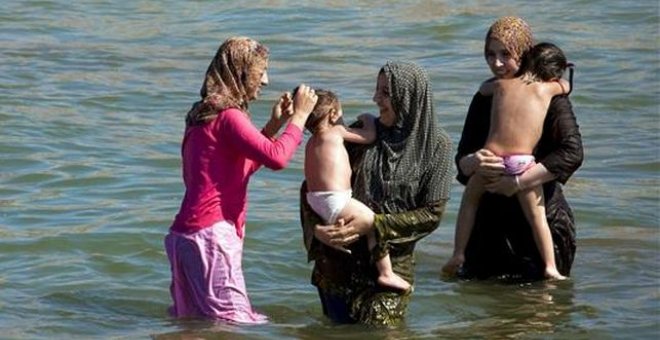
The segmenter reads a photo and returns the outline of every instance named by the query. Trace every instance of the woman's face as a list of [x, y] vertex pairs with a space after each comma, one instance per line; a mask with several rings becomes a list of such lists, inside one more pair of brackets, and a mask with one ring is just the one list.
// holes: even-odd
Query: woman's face
[[246, 90], [249, 100], [253, 100], [257, 99], [260, 93], [262, 87], [267, 86], [269, 82], [267, 71], [267, 67], [263, 68], [260, 67], [254, 70], [255, 74], [250, 76], [251, 79], [255, 79], [255, 81], [249, 80]]
[[393, 126], [396, 122], [396, 114], [393, 108], [390, 95], [390, 91], [388, 82], [387, 78], [383, 72], [380, 72], [377, 81], [376, 89], [373, 97], [373, 101], [375, 102], [379, 109], [379, 121], [385, 126], [389, 127]]
[[517, 72], [520, 66], [520, 62], [518, 56], [512, 55], [503, 43], [498, 40], [493, 39], [489, 39], [487, 43], [486, 54], [486, 59], [487, 63], [495, 77], [500, 78], [513, 78]]

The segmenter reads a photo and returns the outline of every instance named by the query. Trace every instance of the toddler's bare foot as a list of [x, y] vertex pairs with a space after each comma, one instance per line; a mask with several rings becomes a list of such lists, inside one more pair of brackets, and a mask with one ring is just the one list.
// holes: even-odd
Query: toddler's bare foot
[[567, 277], [560, 274], [557, 270], [558, 269], [546, 269], [545, 273], [545, 277], [548, 279], [553, 280], [565, 280], [568, 278]]
[[411, 284], [406, 281], [395, 273], [391, 273], [390, 275], [384, 274], [380, 275], [377, 280], [378, 284], [382, 286], [387, 287], [406, 292], [411, 290]]
[[463, 265], [464, 261], [464, 256], [460, 255], [454, 255], [442, 268], [442, 273], [443, 273], [450, 276], [455, 276], [457, 273], [460, 267]]

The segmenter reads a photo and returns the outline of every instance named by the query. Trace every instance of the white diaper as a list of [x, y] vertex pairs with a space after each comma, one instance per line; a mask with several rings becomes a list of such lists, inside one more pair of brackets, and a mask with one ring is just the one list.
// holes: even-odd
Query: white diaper
[[309, 192], [305, 195], [308, 203], [314, 211], [322, 217], [327, 224], [334, 224], [339, 215], [346, 205], [348, 204], [352, 197], [352, 193], [351, 189], [346, 191], [323, 191]]

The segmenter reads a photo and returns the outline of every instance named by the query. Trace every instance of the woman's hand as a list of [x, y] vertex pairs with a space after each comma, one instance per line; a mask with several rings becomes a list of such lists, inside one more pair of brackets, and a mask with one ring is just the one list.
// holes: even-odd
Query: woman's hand
[[293, 115], [293, 101], [292, 96], [290, 92], [284, 92], [280, 97], [278, 101], [273, 105], [272, 110], [271, 119], [283, 123], [287, 120]]
[[301, 84], [298, 88], [293, 98], [293, 112], [291, 120], [291, 123], [297, 126], [302, 130], [309, 115], [313, 110], [318, 99], [317, 95], [316, 95], [314, 90], [307, 85]]
[[291, 93], [285, 91], [280, 97], [277, 102], [273, 105], [270, 119], [267, 123], [263, 130], [265, 135], [270, 138], [274, 137], [280, 129], [293, 114], [293, 103]]
[[545, 167], [542, 163], [537, 163], [522, 174], [515, 176], [504, 175], [494, 179], [490, 183], [485, 185], [487, 191], [507, 196], [511, 196], [522, 190], [524, 190], [542, 185], [547, 182], [556, 179], [555, 175], [549, 171]]
[[466, 156], [461, 159], [459, 164], [463, 173], [469, 176], [473, 175], [475, 173], [479, 173], [485, 178], [495, 179], [503, 174], [504, 168], [503, 159], [487, 149], [480, 149], [474, 153]]
[[516, 176], [500, 176], [484, 185], [486, 191], [497, 194], [503, 195], [509, 197], [516, 194], [521, 188], [516, 180]]
[[356, 241], [359, 237], [359, 235], [353, 231], [346, 228], [344, 224], [344, 220], [340, 219], [335, 225], [316, 225], [314, 229], [314, 237], [324, 244], [343, 252], [350, 253], [352, 252], [344, 247]]
[[344, 216], [344, 234], [348, 237], [354, 234], [358, 236], [365, 235], [373, 231], [374, 227], [374, 219], [375, 215], [374, 212], [365, 206], [360, 206], [360, 208]]
[[332, 225], [315, 225], [314, 234], [318, 240], [327, 245], [342, 251], [351, 253], [344, 247], [358, 240], [361, 235], [365, 235], [372, 231], [374, 227], [374, 212], [365, 205], [361, 204], [352, 209], [348, 209], [348, 213], [342, 218], [338, 220], [336, 224]]

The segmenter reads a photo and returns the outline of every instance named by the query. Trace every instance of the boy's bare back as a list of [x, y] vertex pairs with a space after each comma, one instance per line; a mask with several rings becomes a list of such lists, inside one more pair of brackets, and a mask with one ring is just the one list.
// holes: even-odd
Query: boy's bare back
[[350, 165], [348, 154], [344, 146], [344, 141], [342, 130], [346, 127], [338, 125], [312, 135], [306, 145], [304, 171], [309, 191], [342, 191], [351, 189], [350, 179], [352, 171]]
[[[484, 91], [493, 91], [493, 100], [491, 116], [490, 132], [485, 147], [499, 155], [532, 154], [535, 147], [541, 136], [544, 121], [552, 97], [563, 93], [568, 84], [565, 80], [545, 82], [531, 79], [527, 77], [518, 77], [509, 79], [499, 79], [489, 84], [492, 88]], [[558, 82], [563, 82], [561, 86]]]

